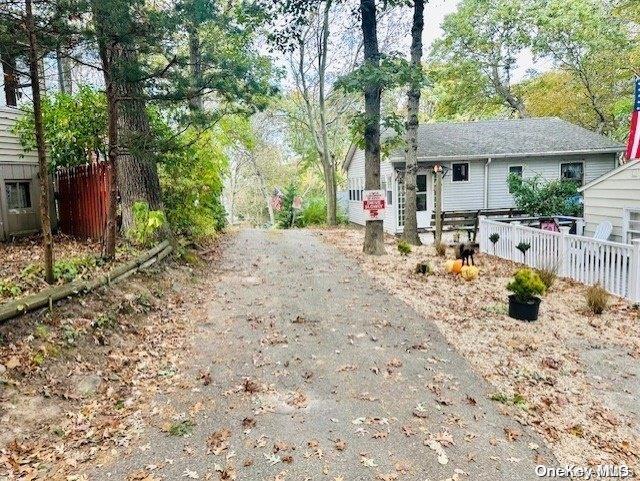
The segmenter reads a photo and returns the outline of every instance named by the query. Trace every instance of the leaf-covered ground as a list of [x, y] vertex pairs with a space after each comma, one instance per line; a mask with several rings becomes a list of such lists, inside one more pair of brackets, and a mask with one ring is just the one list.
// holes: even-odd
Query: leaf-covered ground
[[[0, 474], [0, 479], [36, 479], [59, 480], [87, 479], [78, 475], [88, 463], [98, 463], [100, 458], [112, 455], [112, 450], [125, 448], [136, 437], [149, 401], [160, 391], [167, 392], [175, 389], [175, 360], [184, 353], [185, 338], [198, 317], [198, 306], [203, 302], [197, 288], [202, 266], [188, 267], [166, 262], [145, 274], [139, 274], [122, 283], [56, 305], [52, 313], [45, 309], [0, 324]], [[6, 273], [20, 271], [27, 260], [32, 263], [38, 259], [38, 247], [22, 243], [23, 253], [16, 244], [2, 247], [11, 254], [12, 269], [3, 264]], [[84, 243], [62, 242], [57, 253], [77, 256], [95, 252], [94, 246]], [[215, 250], [208, 250], [204, 256], [215, 257]]]
[[[543, 299], [540, 320], [534, 323], [517, 322], [506, 315], [507, 284], [518, 264], [479, 254], [476, 258], [481, 277], [472, 283], [444, 272], [444, 259], [437, 256], [432, 246], [415, 247], [407, 257], [398, 253], [395, 238], [386, 238], [387, 255], [380, 257], [364, 256], [361, 252], [363, 231], [359, 229], [320, 230], [320, 236], [359, 263], [365, 271], [387, 290], [405, 301], [426, 318], [434, 321], [450, 343], [471, 362], [473, 368], [494, 386], [496, 402], [503, 403], [508, 414], [542, 434], [560, 462], [587, 465], [607, 463], [625, 464], [638, 468], [640, 459], [640, 406], [636, 400], [640, 389], [640, 322], [638, 310], [625, 301], [615, 298], [606, 312], [598, 316], [589, 312], [584, 298], [586, 287], [577, 283], [560, 280]], [[418, 261], [430, 261], [436, 271], [433, 275], [424, 277], [412, 273]], [[453, 258], [453, 250], [449, 249], [447, 258]]]
[[[0, 243], [0, 303], [18, 299], [41, 290], [48, 286], [44, 280], [42, 239], [38, 236], [31, 236]], [[55, 283], [60, 284], [82, 278], [86, 278], [106, 272], [113, 267], [112, 263], [104, 263], [100, 258], [100, 243], [88, 241], [79, 241], [63, 235], [57, 235], [54, 239], [54, 273], [57, 278]], [[115, 262], [125, 262], [140, 254], [138, 250], [123, 242], [117, 248]]]
[[200, 279], [204, 297], [208, 299], [182, 356], [172, 369], [173, 389], [164, 384], [140, 415], [140, 438], [117, 450], [118, 455], [85, 464], [85, 475], [92, 480], [161, 480], [193, 479], [271, 481], [323, 480], [334, 481], [380, 480], [485, 481], [525, 481], [538, 479], [534, 472], [535, 463], [556, 463], [539, 436], [513, 419], [501, 414], [489, 387], [449, 345], [436, 326], [381, 288], [352, 261], [308, 231], [242, 230], [228, 243], [219, 263], [211, 263]]

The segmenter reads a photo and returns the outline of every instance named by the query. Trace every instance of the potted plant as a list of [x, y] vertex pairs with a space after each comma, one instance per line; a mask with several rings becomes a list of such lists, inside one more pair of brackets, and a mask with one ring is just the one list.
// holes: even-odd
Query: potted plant
[[529, 321], [534, 321], [538, 319], [539, 311], [541, 300], [539, 296], [546, 294], [546, 287], [537, 273], [530, 269], [525, 268], [517, 271], [512, 282], [507, 285], [507, 289], [513, 293], [509, 298], [509, 316], [515, 319]]

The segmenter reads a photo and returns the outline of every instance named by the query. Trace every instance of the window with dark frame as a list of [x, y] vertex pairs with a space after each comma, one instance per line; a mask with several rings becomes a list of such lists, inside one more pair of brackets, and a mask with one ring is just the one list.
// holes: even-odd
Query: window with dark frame
[[9, 210], [30, 209], [32, 206], [30, 191], [30, 181], [6, 181], [5, 185], [7, 201], [7, 207]]
[[571, 181], [575, 182], [579, 185], [583, 185], [584, 181], [584, 164], [581, 162], [571, 162], [569, 163], [561, 163], [560, 168], [560, 174], [561, 180], [566, 181]]
[[427, 210], [427, 176], [422, 174], [416, 176], [416, 212], [423, 212]]
[[469, 181], [469, 163], [452, 163], [452, 182], [464, 182]]
[[[516, 175], [521, 178], [523, 177], [523, 166], [510, 166], [509, 169], [509, 178], [512, 174]], [[509, 186], [509, 193], [513, 193], [511, 186]]]

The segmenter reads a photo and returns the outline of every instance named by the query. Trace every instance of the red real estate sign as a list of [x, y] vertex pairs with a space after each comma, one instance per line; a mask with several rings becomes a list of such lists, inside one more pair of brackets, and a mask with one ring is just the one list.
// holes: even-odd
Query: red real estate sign
[[383, 220], [386, 204], [386, 199], [384, 190], [365, 190], [363, 193], [363, 208], [365, 216], [365, 220]]

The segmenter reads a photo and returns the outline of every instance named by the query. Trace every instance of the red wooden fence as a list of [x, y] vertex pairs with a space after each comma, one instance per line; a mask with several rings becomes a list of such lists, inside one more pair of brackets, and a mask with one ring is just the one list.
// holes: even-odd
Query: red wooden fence
[[92, 239], [97, 240], [101, 239], [106, 226], [109, 197], [109, 172], [112, 166], [107, 162], [99, 162], [90, 164], [58, 170], [56, 175], [59, 227], [63, 233], [82, 239]]

